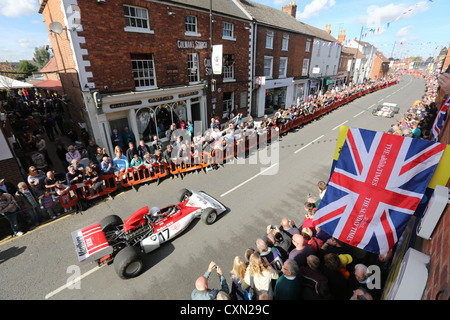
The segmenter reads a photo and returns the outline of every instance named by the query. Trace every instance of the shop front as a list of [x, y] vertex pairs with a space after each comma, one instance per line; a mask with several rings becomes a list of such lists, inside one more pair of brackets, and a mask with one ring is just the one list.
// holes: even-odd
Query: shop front
[[293, 104], [295, 100], [293, 99], [294, 95], [294, 88], [293, 77], [284, 79], [266, 80], [264, 85], [261, 85], [258, 90], [257, 97], [257, 117], [261, 117], [266, 114], [270, 114], [279, 109], [285, 109]]
[[[102, 95], [101, 100], [101, 106], [96, 108], [95, 116], [98, 126], [92, 125], [92, 130], [94, 134], [97, 144], [107, 146], [111, 155], [114, 147], [111, 136], [115, 128], [121, 135], [127, 126], [133, 134], [137, 144], [141, 139], [147, 142], [151, 142], [154, 136], [158, 136], [161, 141], [166, 142], [170, 141], [171, 125], [174, 124], [179, 128], [182, 122], [187, 126], [187, 122], [191, 121], [194, 125], [195, 132], [203, 132], [207, 129], [206, 108], [206, 98], [204, 94], [204, 84], [166, 89], [148, 91], [106, 95]], [[90, 118], [92, 119], [93, 112], [90, 112]]]
[[295, 80], [294, 83], [293, 103], [297, 105], [305, 101], [307, 97], [308, 93], [308, 80]]

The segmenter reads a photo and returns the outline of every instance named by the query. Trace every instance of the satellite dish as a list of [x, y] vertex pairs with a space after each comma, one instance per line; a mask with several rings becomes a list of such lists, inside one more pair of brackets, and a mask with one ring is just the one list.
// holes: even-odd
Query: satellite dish
[[62, 30], [63, 32], [63, 27], [61, 23], [56, 21], [52, 22], [51, 22], [49, 26], [49, 31], [57, 34], [61, 34]]

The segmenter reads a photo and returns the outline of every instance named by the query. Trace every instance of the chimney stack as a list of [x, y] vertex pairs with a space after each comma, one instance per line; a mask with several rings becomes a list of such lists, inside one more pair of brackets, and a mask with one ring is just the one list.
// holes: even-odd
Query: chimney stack
[[339, 36], [338, 35], [338, 40], [341, 44], [342, 43], [344, 42], [346, 37], [345, 32], [345, 30], [341, 30]]
[[282, 12], [285, 12], [289, 14], [290, 15], [295, 18], [296, 16], [297, 4], [296, 6], [295, 1], [293, 1], [288, 3], [290, 4], [282, 7]]
[[326, 24], [325, 29], [325, 31], [329, 34], [331, 34], [331, 28], [330, 30], [331, 24]]

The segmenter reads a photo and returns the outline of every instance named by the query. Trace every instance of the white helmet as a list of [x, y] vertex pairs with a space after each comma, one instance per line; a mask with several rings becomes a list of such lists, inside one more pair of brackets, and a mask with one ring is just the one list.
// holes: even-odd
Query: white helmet
[[160, 208], [158, 207], [152, 207], [150, 210], [150, 216], [154, 218], [158, 218], [160, 216], [161, 212]]

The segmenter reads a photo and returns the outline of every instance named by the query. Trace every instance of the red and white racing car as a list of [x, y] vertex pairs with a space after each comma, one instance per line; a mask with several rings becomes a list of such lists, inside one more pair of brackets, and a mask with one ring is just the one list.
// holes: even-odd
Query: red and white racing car
[[107, 216], [99, 222], [71, 233], [80, 264], [95, 261], [100, 266], [113, 263], [116, 271], [120, 278], [125, 279], [136, 277], [142, 272], [144, 265], [142, 253], [148, 253], [156, 249], [163, 243], [174, 238], [187, 228], [194, 218], [198, 217], [208, 225], [214, 223], [218, 215], [227, 209], [218, 201], [202, 191], [197, 192], [183, 188], [180, 192], [179, 204], [166, 207], [161, 209], [154, 207], [150, 209], [146, 206], [136, 211], [127, 219], [123, 221], [118, 215]]
[[390, 118], [394, 117], [394, 114], [397, 114], [399, 111], [399, 107], [398, 109], [397, 104], [389, 103], [383, 103], [383, 105], [380, 105], [376, 108], [378, 109], [373, 109], [372, 113], [373, 115], [385, 117]]

